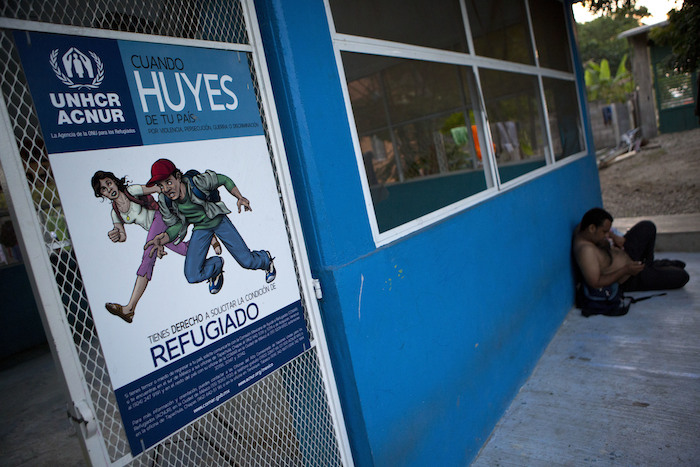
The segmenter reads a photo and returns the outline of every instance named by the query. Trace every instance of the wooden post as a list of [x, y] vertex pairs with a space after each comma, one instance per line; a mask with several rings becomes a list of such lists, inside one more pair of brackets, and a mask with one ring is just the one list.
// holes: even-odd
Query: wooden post
[[632, 64], [632, 70], [636, 85], [636, 116], [638, 120], [636, 123], [641, 130], [642, 137], [649, 139], [658, 136], [656, 104], [654, 93], [650, 55], [647, 43], [649, 37], [645, 31], [644, 33], [627, 37], [633, 47]]

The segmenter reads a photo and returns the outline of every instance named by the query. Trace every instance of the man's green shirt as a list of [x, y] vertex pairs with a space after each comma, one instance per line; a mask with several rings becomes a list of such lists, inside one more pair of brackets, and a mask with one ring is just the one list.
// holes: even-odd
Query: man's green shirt
[[[214, 228], [221, 222], [223, 215], [217, 216], [211, 219], [207, 217], [202, 207], [192, 202], [187, 190], [184, 199], [175, 201], [177, 203], [179, 211], [184, 215], [188, 223], [193, 225], [193, 230], [206, 229]], [[225, 175], [217, 174], [219, 186], [224, 186], [229, 192], [235, 187], [235, 183], [231, 179]], [[180, 229], [179, 223], [169, 227], [166, 231], [170, 239], [174, 239], [177, 235]]]

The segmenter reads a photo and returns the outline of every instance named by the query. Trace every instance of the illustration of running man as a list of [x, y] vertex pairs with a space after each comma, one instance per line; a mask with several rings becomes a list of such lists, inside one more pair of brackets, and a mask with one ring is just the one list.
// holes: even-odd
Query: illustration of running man
[[155, 246], [151, 254], [155, 251], [160, 258], [164, 252], [164, 246], [170, 242], [177, 244], [183, 240], [187, 233], [190, 223], [193, 228], [185, 258], [184, 273], [189, 283], [198, 283], [207, 280], [210, 293], [217, 294], [223, 286], [223, 258], [217, 256], [206, 258], [211, 237], [215, 234], [242, 268], [254, 270], [260, 269], [265, 271], [265, 277], [267, 284], [275, 280], [276, 272], [270, 252], [265, 250], [255, 251], [250, 250], [228, 217], [231, 212], [220, 199], [217, 187], [224, 186], [229, 193], [237, 199], [238, 212], [252, 211], [249, 200], [244, 197], [234, 183], [228, 176], [207, 169], [204, 173], [189, 171], [184, 174], [169, 159], [159, 159], [152, 165], [151, 172], [152, 176], [146, 186], [160, 186], [159, 207], [167, 230], [146, 243], [145, 249]]
[[[161, 191], [158, 186], [148, 187], [136, 184], [132, 185], [127, 184], [126, 177], [118, 178], [113, 172], [97, 170], [90, 181], [95, 197], [109, 201], [111, 205], [111, 217], [114, 228], [107, 233], [110, 240], [115, 243], [126, 241], [127, 235], [124, 224], [132, 224], [140, 226], [148, 232], [147, 242], [166, 230], [158, 205], [151, 195]], [[105, 304], [107, 311], [129, 323], [133, 321], [136, 307], [152, 277], [156, 259], [147, 249], [143, 254], [141, 264], [136, 273], [137, 277], [129, 302], [125, 305], [110, 302]], [[176, 245], [167, 242], [164, 246], [181, 255], [185, 256], [188, 247], [187, 242], [182, 242]], [[221, 247], [214, 236], [210, 242], [216, 254], [221, 254]]]

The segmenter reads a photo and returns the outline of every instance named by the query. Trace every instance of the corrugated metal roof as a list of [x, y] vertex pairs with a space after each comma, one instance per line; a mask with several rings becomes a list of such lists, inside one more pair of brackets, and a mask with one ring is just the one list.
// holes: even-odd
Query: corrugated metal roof
[[658, 27], [665, 27], [668, 23], [668, 19], [663, 21], [649, 25], [645, 25], [630, 29], [621, 33], [616, 36], [620, 39], [634, 36], [647, 33], [653, 28]]

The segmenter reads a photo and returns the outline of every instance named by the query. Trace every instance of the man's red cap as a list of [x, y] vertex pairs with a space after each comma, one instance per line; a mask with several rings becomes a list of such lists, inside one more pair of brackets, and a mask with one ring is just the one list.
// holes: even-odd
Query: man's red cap
[[172, 174], [177, 170], [174, 164], [170, 160], [162, 158], [153, 163], [151, 170], [152, 177], [151, 178], [146, 185], [150, 187], [161, 181], [165, 179]]

